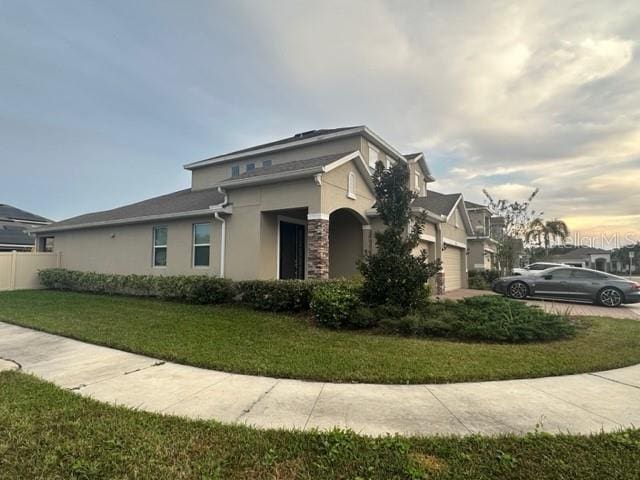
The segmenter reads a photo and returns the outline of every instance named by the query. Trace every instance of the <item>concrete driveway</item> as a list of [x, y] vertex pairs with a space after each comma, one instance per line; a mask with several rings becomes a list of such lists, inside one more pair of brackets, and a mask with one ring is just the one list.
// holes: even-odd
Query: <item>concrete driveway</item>
[[350, 428], [359, 433], [373, 435], [393, 434], [448, 435], [522, 433], [538, 430], [550, 432], [590, 433], [640, 425], [640, 365], [606, 372], [526, 380], [429, 385], [387, 385], [322, 383], [233, 374], [185, 366], [85, 343], [0, 322], [0, 369], [17, 368], [72, 391], [98, 400], [152, 412], [251, 425], [259, 428], [314, 429]]
[[[630, 305], [625, 305], [615, 308], [609, 308], [596, 305], [576, 302], [552, 300], [526, 300], [528, 304], [538, 306], [549, 312], [566, 314], [574, 316], [600, 316], [614, 318], [640, 320], [640, 304]], [[493, 292], [484, 290], [460, 289], [445, 293], [441, 298], [456, 300], [464, 298], [483, 295], [497, 295]]]

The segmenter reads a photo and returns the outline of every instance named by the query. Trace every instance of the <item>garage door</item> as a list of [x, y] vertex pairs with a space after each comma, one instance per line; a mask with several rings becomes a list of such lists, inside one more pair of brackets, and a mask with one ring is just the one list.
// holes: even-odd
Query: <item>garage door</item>
[[445, 287], [446, 291], [462, 288], [462, 257], [464, 250], [447, 244], [447, 248], [442, 253], [443, 270], [445, 275]]

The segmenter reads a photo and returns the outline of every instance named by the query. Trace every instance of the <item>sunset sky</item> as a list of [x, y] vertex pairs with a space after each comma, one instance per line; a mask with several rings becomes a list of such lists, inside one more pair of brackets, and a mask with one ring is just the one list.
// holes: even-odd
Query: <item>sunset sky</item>
[[482, 202], [485, 187], [495, 196], [522, 201], [536, 186], [541, 189], [534, 206], [548, 218], [561, 217], [580, 239], [618, 236], [623, 243], [640, 240], [640, 7], [639, 1], [520, 1], [516, 2], [450, 1], [186, 1], [0, 1], [0, 201], [58, 220], [85, 212], [106, 209], [190, 186], [182, 164], [306, 130], [365, 124], [403, 152], [424, 151], [437, 182], [431, 187], [442, 192], [462, 192], [468, 200]]

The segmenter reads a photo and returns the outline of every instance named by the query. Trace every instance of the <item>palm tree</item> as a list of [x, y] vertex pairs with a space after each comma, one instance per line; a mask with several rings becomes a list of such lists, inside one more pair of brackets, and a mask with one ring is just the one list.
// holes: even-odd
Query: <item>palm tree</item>
[[555, 219], [545, 222], [540, 218], [536, 218], [529, 223], [525, 237], [527, 242], [530, 242], [534, 238], [539, 246], [544, 242], [545, 251], [548, 253], [550, 245], [552, 239], [559, 240], [563, 243], [565, 242], [569, 235], [569, 230], [567, 225], [564, 221]]
[[544, 223], [549, 233], [556, 241], [559, 240], [563, 245], [569, 236], [569, 230], [567, 224], [561, 220], [555, 219]]

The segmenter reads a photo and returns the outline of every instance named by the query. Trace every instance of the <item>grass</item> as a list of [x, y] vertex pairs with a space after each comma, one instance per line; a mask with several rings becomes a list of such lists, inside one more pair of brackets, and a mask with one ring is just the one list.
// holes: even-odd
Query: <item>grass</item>
[[143, 299], [48, 291], [0, 292], [0, 320], [90, 342], [180, 363], [233, 372], [336, 382], [405, 383], [434, 383], [525, 378], [603, 370], [640, 363], [640, 322], [629, 320], [589, 318], [590, 327], [569, 340], [523, 345], [457, 342], [438, 339], [407, 338], [346, 331], [333, 331], [317, 328], [304, 317], [258, 312], [235, 306], [196, 306]]
[[598, 480], [608, 478], [635, 479], [640, 469], [640, 430], [632, 430], [588, 436], [551, 435], [539, 433], [524, 436], [480, 437], [394, 437], [368, 438], [346, 431], [319, 432], [261, 431], [242, 426], [223, 425], [216, 422], [195, 421], [146, 413], [103, 404], [60, 389], [22, 373], [4, 371], [0, 376], [0, 479], [104, 479], [284, 479], [409, 479], [567, 479]]

